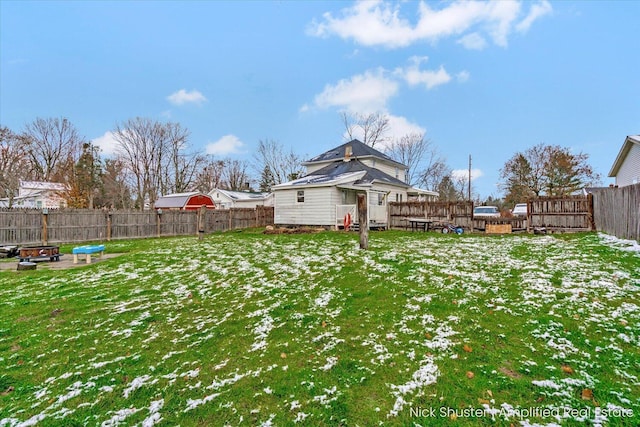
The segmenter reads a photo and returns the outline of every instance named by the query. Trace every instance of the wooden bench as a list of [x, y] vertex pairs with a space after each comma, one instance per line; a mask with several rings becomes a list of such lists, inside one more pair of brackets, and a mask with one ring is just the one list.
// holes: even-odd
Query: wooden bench
[[98, 253], [99, 259], [104, 254], [105, 246], [103, 245], [84, 245], [86, 246], [75, 247], [72, 251], [74, 259], [73, 261], [74, 265], [78, 263], [78, 255], [86, 255], [86, 263], [89, 264], [91, 263], [91, 254]]

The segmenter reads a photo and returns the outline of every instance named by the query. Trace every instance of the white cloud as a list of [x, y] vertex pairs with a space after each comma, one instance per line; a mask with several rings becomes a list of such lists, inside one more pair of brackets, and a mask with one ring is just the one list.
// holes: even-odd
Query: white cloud
[[468, 71], [464, 70], [456, 74], [456, 78], [460, 83], [464, 83], [468, 81], [470, 77], [470, 73]]
[[172, 104], [177, 105], [182, 105], [187, 103], [191, 103], [200, 104], [208, 100], [203, 94], [196, 90], [188, 91], [184, 89], [180, 89], [180, 90], [168, 96], [167, 98]]
[[[314, 106], [322, 108], [338, 107], [364, 114], [370, 113], [383, 110], [387, 103], [388, 99], [396, 95], [398, 91], [398, 83], [393, 79], [386, 77], [383, 70], [379, 70], [375, 72], [366, 71], [364, 74], [356, 75], [348, 79], [344, 79], [333, 85], [326, 85], [323, 91], [314, 98]], [[306, 111], [309, 107], [303, 106], [301, 110]]]
[[221, 155], [238, 154], [243, 152], [242, 150], [245, 145], [239, 138], [233, 135], [225, 135], [217, 141], [207, 144], [206, 149], [206, 154], [217, 155]]
[[114, 139], [113, 132], [107, 131], [104, 135], [94, 139], [90, 142], [94, 145], [100, 148], [103, 155], [108, 156], [114, 155], [120, 143]]
[[[451, 176], [455, 179], [463, 180], [468, 180], [469, 174], [469, 170], [467, 169], [456, 169], [451, 171]], [[471, 180], [474, 181], [484, 175], [483, 171], [479, 169], [472, 169], [471, 172]]]
[[[389, 144], [393, 142], [394, 139], [400, 138], [408, 134], [421, 133], [426, 133], [426, 129], [419, 125], [411, 122], [404, 117], [400, 116], [395, 116], [385, 111], [379, 111], [387, 115], [388, 121], [388, 129], [384, 136], [386, 139], [380, 141], [376, 144], [375, 148], [379, 150], [387, 149]], [[352, 137], [360, 140], [364, 140], [364, 135], [362, 129], [356, 127], [352, 132]], [[346, 132], [342, 135], [345, 139], [349, 136]]]
[[476, 32], [465, 35], [456, 42], [462, 44], [466, 49], [473, 50], [480, 50], [484, 49], [487, 45], [486, 39]]
[[452, 79], [442, 65], [437, 71], [431, 70], [420, 70], [419, 66], [423, 59], [417, 60], [413, 57], [414, 64], [404, 69], [395, 70], [400, 74], [401, 74], [408, 84], [412, 86], [419, 85], [423, 85], [428, 89], [432, 89], [433, 87], [448, 83]]
[[520, 32], [527, 32], [535, 20], [548, 14], [552, 13], [552, 6], [548, 1], [544, 0], [539, 3], [535, 4], [530, 8], [529, 13], [521, 22], [516, 25], [516, 30]]
[[[507, 46], [508, 38], [521, 12], [522, 3], [514, 0], [496, 1], [457, 1], [444, 3], [444, 7], [440, 9], [432, 9], [426, 2], [419, 2], [416, 23], [412, 24], [411, 20], [403, 17], [400, 10], [403, 3], [393, 3], [380, 0], [375, 1], [361, 1], [350, 7], [342, 9], [336, 17], [329, 13], [325, 13], [320, 21], [314, 20], [306, 30], [309, 35], [324, 37], [335, 35], [344, 39], [351, 39], [359, 44], [367, 46], [384, 46], [390, 48], [405, 47], [420, 41], [435, 42], [445, 37], [462, 36], [459, 41], [464, 46], [471, 49], [479, 49], [485, 39], [481, 32], [491, 39], [496, 45]], [[538, 18], [546, 14], [552, 7], [544, 0], [532, 6], [527, 17], [518, 24], [518, 31], [525, 31]]]

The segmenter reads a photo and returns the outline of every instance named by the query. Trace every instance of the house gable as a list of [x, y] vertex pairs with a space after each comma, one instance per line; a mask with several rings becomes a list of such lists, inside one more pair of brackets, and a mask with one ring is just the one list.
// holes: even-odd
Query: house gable
[[640, 182], [640, 135], [632, 135], [626, 137], [625, 141], [616, 159], [608, 176], [610, 177], [614, 177], [616, 181], [616, 185], [621, 186], [631, 185]]
[[363, 143], [356, 139], [353, 140], [327, 151], [301, 164], [307, 167], [307, 174], [312, 174], [330, 164], [336, 162], [358, 160], [366, 164], [371, 167], [383, 170], [388, 174], [392, 174], [395, 170], [399, 170], [398, 175], [403, 179], [407, 166], [394, 160], [389, 156]]

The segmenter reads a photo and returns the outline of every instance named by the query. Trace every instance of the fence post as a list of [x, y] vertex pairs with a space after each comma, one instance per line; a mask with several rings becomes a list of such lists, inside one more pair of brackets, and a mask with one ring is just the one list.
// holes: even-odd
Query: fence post
[[366, 193], [358, 193], [357, 198], [358, 219], [359, 223], [360, 249], [368, 249], [368, 227], [369, 223], [368, 218], [368, 211], [367, 213], [368, 206]]
[[198, 229], [198, 236], [199, 240], [203, 240], [204, 234], [204, 226], [205, 222], [206, 206], [202, 205], [198, 211], [197, 215]]
[[111, 237], [112, 219], [112, 212], [108, 211], [106, 215], [106, 237], [107, 241], [111, 241]]
[[591, 231], [595, 231], [596, 229], [594, 214], [593, 195], [592, 193], [588, 193], [587, 196], [587, 201], [588, 219], [591, 229]]
[[42, 211], [42, 234], [43, 246], [47, 246], [48, 242], [48, 208], [43, 208]]
[[156, 214], [157, 212], [156, 219], [156, 231], [157, 237], [160, 237], [161, 235], [161, 221], [162, 209], [157, 209]]

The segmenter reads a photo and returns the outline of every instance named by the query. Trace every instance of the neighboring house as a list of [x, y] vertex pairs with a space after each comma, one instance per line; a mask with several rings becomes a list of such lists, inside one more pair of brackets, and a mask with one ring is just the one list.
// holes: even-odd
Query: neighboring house
[[257, 206], [273, 206], [273, 194], [271, 193], [236, 191], [225, 190], [221, 189], [214, 189], [209, 194], [213, 199], [217, 208], [221, 209], [240, 208], [254, 208]]
[[608, 176], [615, 178], [615, 185], [620, 187], [640, 183], [640, 135], [630, 135], [632, 136], [627, 136]]
[[[63, 193], [68, 189], [63, 183], [57, 183], [34, 181], [26, 181], [20, 180], [18, 195], [13, 198], [12, 207], [15, 208], [57, 209], [66, 207], [66, 203], [63, 197]], [[8, 198], [0, 199], [0, 207], [8, 207]]]
[[[317, 156], [301, 164], [307, 168], [307, 176], [272, 187], [275, 198], [275, 225], [341, 227], [347, 214], [351, 216], [352, 222], [358, 222], [356, 205], [358, 193], [365, 193], [368, 203], [369, 226], [374, 228], [387, 226], [387, 203], [393, 201], [407, 201], [409, 193], [417, 194], [425, 191], [414, 189], [405, 182], [407, 167], [381, 152], [357, 140], [352, 140]], [[432, 193], [433, 197], [437, 197], [437, 193]]]
[[197, 192], [189, 192], [187, 193], [177, 193], [166, 195], [161, 197], [155, 202], [154, 207], [156, 209], [181, 210], [196, 210], [204, 206], [208, 209], [215, 209], [216, 207], [214, 202], [210, 196], [206, 194]]

